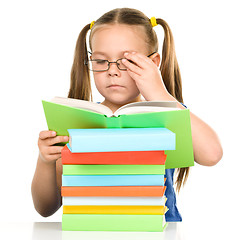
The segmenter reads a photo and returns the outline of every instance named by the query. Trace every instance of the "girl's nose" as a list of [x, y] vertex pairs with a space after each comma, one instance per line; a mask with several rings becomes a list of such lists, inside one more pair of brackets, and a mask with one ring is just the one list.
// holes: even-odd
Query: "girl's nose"
[[110, 63], [110, 66], [108, 71], [108, 75], [111, 76], [120, 76], [120, 71], [117, 66], [117, 63], [113, 62], [115, 63]]

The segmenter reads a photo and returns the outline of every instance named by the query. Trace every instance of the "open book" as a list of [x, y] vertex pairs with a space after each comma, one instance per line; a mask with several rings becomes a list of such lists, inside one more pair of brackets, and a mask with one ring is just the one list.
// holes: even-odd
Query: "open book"
[[50, 130], [56, 131], [57, 135], [69, 135], [68, 129], [108, 128], [166, 128], [176, 134], [176, 150], [171, 151], [166, 149], [165, 153], [167, 153], [166, 168], [176, 168], [192, 166], [194, 165], [194, 161], [192, 139], [191, 131], [190, 114], [189, 109], [183, 109], [177, 108], [177, 102], [162, 102], [148, 101], [126, 104], [113, 113], [109, 108], [104, 105], [83, 100], [56, 97], [49, 101], [42, 101], [48, 128]]
[[125, 105], [121, 107], [113, 113], [111, 109], [104, 105], [84, 100], [68, 98], [58, 97], [54, 97], [51, 101], [51, 102], [71, 107], [84, 109], [98, 113], [104, 114], [108, 117], [116, 116], [117, 118], [119, 115], [128, 114], [138, 113], [149, 112], [167, 111], [174, 110], [181, 110], [178, 108], [176, 108], [177, 104], [176, 102], [170, 101], [146, 101], [130, 103]]

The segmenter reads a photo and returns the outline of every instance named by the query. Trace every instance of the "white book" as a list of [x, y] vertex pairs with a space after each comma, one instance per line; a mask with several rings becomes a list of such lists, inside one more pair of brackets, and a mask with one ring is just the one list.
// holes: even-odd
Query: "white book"
[[71, 206], [80, 205], [150, 205], [165, 206], [166, 197], [164, 196], [162, 197], [63, 197], [63, 205]]

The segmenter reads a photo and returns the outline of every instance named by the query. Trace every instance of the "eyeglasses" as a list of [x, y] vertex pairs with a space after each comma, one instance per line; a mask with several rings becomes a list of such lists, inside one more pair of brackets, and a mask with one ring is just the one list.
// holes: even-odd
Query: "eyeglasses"
[[[113, 62], [108, 61], [108, 60], [103, 59], [99, 59], [85, 60], [85, 65], [87, 65], [89, 70], [95, 72], [103, 72], [109, 70], [110, 66], [111, 63], [116, 63], [117, 66], [119, 70], [125, 71], [127, 70], [126, 66], [122, 63], [122, 59], [126, 59], [125, 58], [121, 58]], [[147, 56], [148, 57], [152, 56], [152, 55], [157, 52], [154, 52]], [[127, 61], [129, 61], [134, 64], [136, 64], [130, 60]], [[88, 53], [92, 54], [91, 52]]]

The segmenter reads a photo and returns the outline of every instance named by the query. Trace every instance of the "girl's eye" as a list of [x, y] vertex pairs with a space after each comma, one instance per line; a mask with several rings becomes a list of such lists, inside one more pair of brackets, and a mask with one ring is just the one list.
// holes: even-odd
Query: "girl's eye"
[[95, 59], [97, 60], [93, 60], [98, 64], [106, 64], [106, 60], [99, 59]]

